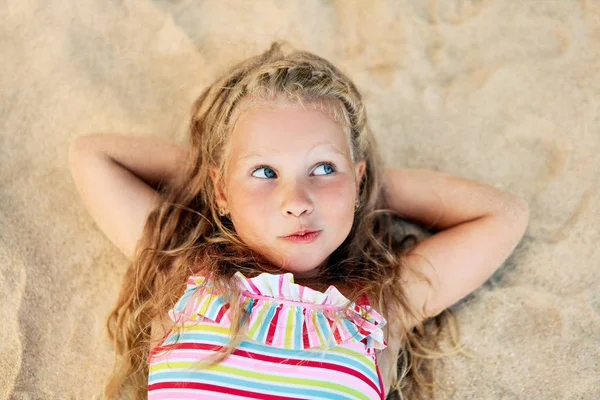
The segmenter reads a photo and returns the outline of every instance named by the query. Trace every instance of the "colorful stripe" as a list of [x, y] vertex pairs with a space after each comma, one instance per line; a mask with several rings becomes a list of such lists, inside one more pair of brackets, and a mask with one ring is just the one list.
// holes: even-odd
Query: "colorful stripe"
[[[293, 273], [276, 275], [264, 273], [248, 280], [238, 271], [237, 275], [243, 292], [240, 305], [249, 313], [248, 329], [246, 336], [230, 355], [216, 365], [199, 364], [229, 344], [230, 305], [213, 290], [212, 282], [205, 282], [203, 277], [191, 276], [184, 294], [169, 313], [172, 321], [183, 321], [167, 333], [160, 344], [152, 350], [149, 356], [148, 399], [301, 399], [383, 399], [383, 385], [377, 362], [375, 350], [387, 347], [381, 328], [387, 321], [370, 306], [366, 296], [350, 306], [342, 319], [334, 321], [348, 301], [332, 284], [324, 294], [293, 282]], [[198, 287], [206, 283], [204, 291]]]
[[210, 393], [218, 398], [291, 399], [295, 398], [328, 399], [382, 399], [380, 378], [374, 358], [365, 353], [363, 344], [351, 343], [336, 346], [325, 351], [303, 350], [288, 350], [246, 340], [242, 341], [226, 359], [211, 367], [193, 365], [222, 349], [229, 340], [229, 329], [211, 322], [192, 322], [184, 325], [182, 331], [175, 330], [166, 337], [163, 344], [177, 343], [165, 353], [160, 345], [155, 348], [149, 358], [149, 375], [148, 398], [152, 400], [167, 398], [185, 398], [186, 394], [195, 393], [203, 398]]

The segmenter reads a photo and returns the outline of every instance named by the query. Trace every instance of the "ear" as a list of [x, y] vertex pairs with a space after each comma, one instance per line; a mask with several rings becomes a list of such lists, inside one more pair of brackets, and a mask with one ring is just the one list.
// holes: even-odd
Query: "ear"
[[357, 164], [355, 168], [356, 184], [356, 189], [357, 197], [358, 197], [360, 189], [360, 184], [362, 180], [362, 178], [366, 169], [366, 162], [367, 161], [363, 160], [358, 163]]
[[228, 209], [226, 196], [223, 190], [222, 180], [218, 179], [218, 168], [214, 166], [210, 168], [210, 175], [213, 185], [215, 192], [215, 200], [219, 208]]

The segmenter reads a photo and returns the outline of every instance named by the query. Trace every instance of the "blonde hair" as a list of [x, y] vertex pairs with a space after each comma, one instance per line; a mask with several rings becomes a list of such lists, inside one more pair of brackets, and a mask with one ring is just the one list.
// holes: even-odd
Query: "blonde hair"
[[[365, 105], [357, 88], [347, 76], [327, 60], [306, 51], [284, 52], [285, 42], [277, 41], [265, 52], [238, 63], [203, 91], [192, 107], [189, 154], [175, 180], [159, 188], [161, 199], [149, 215], [131, 263], [123, 280], [118, 300], [107, 320], [108, 335], [115, 345], [115, 366], [104, 387], [103, 398], [113, 398], [122, 392], [131, 392], [134, 399], [146, 398], [148, 379], [148, 358], [152, 320], [166, 315], [183, 293], [188, 276], [202, 273], [229, 302], [231, 313], [231, 341], [212, 363], [218, 362], [231, 353], [243, 338], [247, 311], [241, 308], [234, 274], [239, 271], [248, 278], [278, 268], [241, 241], [228, 217], [219, 215], [210, 169], [216, 166], [223, 176], [228, 136], [245, 100], [264, 104], [281, 96], [290, 101], [319, 108], [337, 120], [348, 135], [354, 162], [365, 161], [366, 165], [359, 192], [360, 207], [355, 213], [352, 229], [346, 239], [331, 255], [318, 277], [318, 282], [332, 284], [343, 281], [361, 288], [353, 292], [347, 307], [367, 292], [371, 305], [387, 319], [394, 318], [404, 328], [393, 334], [401, 340], [400, 351], [392, 356], [399, 361], [394, 366], [392, 388], [401, 397], [417, 398], [432, 394], [434, 360], [448, 353], [439, 352], [438, 336], [445, 323], [449, 323], [456, 349], [456, 323], [449, 309], [427, 322], [410, 328], [408, 320], [423, 320], [423, 312], [413, 308], [400, 282], [407, 267], [406, 254], [419, 240], [412, 234], [393, 235], [393, 221], [402, 219], [393, 211], [387, 208], [382, 183], [383, 166], [374, 137], [368, 125]], [[310, 281], [297, 278], [295, 283], [310, 286]], [[391, 323], [384, 327], [388, 338]]]

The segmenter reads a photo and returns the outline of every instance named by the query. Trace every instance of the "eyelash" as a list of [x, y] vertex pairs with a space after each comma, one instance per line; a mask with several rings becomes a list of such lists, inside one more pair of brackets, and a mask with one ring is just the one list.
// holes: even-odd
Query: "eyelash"
[[[332, 162], [321, 162], [320, 164], [319, 162], [315, 168], [323, 165], [327, 165], [333, 168], [335, 173], [336, 170], [337, 172], [337, 166]], [[251, 174], [251, 175], [255, 173], [256, 171], [262, 169], [262, 168], [266, 168], [273, 169], [268, 165], [260, 165], [252, 169]], [[326, 174], [323, 176], [332, 175], [330, 174]]]

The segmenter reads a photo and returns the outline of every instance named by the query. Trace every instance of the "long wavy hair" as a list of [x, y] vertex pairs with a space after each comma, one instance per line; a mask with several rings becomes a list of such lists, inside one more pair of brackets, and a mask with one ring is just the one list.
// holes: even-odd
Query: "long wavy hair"
[[[372, 306], [389, 321], [384, 328], [385, 338], [395, 337], [401, 344], [394, 356], [392, 388], [388, 398], [432, 398], [435, 386], [444, 387], [434, 377], [435, 361], [444, 355], [459, 352], [457, 325], [451, 311], [447, 310], [413, 327], [408, 321], [423, 321], [424, 313], [411, 305], [400, 281], [409, 265], [406, 261], [407, 254], [420, 239], [402, 229], [400, 216], [386, 205], [382, 174], [384, 169], [375, 138], [368, 125], [366, 109], [361, 95], [352, 81], [329, 61], [306, 51], [285, 52], [286, 42], [276, 40], [267, 51], [236, 64], [203, 91], [192, 107], [188, 156], [180, 165], [176, 178], [157, 188], [161, 196], [147, 220], [133, 258], [124, 277], [117, 302], [107, 320], [108, 334], [115, 347], [115, 365], [104, 386], [103, 398], [111, 399], [126, 393], [129, 398], [142, 399], [147, 397], [148, 369], [152, 321], [164, 317], [183, 293], [189, 276], [199, 274], [208, 278], [230, 303], [231, 341], [212, 363], [222, 360], [235, 349], [244, 336], [246, 311], [241, 306], [234, 274], [239, 271], [248, 278], [279, 269], [260, 254], [247, 247], [237, 234], [230, 218], [219, 214], [215, 184], [210, 175], [211, 167], [216, 167], [221, 177], [226, 173], [224, 154], [236, 115], [244, 98], [270, 100], [280, 95], [299, 104], [316, 105], [331, 115], [347, 133], [354, 162], [367, 161], [359, 190], [360, 207], [356, 210], [351, 231], [343, 243], [331, 254], [316, 280], [321, 283], [349, 282], [360, 288], [352, 293], [347, 307], [367, 292]], [[441, 352], [439, 344], [442, 330], [448, 323], [454, 347], [450, 352]], [[295, 283], [310, 286], [314, 281], [296, 278]], [[429, 281], [423, 274], [416, 270], [412, 272]]]

